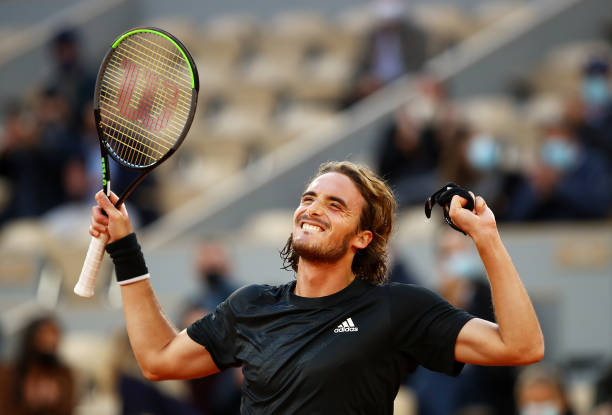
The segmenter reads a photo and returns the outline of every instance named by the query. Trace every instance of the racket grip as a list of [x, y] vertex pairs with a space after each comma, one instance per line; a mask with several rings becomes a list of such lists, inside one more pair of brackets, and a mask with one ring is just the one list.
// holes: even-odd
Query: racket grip
[[96, 237], [92, 237], [90, 243], [80, 276], [74, 288], [74, 293], [82, 297], [92, 297], [94, 294], [94, 289], [96, 280], [104, 254], [105, 245], [109, 237], [105, 232]]

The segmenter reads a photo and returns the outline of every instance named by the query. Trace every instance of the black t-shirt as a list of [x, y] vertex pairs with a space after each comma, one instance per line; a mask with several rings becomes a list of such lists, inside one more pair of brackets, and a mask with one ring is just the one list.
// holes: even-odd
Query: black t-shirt
[[472, 316], [466, 312], [455, 308], [430, 290], [413, 285], [391, 283], [383, 286], [375, 286], [357, 278], [348, 287], [330, 296], [315, 298], [298, 297], [294, 293], [295, 281], [280, 286], [250, 285], [236, 291], [214, 311], [191, 325], [186, 331], [192, 339], [206, 347], [219, 369], [241, 365], [244, 375], [241, 410], [243, 414], [392, 414], [394, 398], [405, 375], [418, 363], [429, 369], [456, 376], [464, 365], [454, 360], [454, 348], [458, 332]]

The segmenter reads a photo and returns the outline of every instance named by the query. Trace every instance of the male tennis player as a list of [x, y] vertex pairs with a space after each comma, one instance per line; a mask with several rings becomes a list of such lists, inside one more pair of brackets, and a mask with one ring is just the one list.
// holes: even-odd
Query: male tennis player
[[346, 162], [324, 164], [306, 189], [294, 214], [293, 231], [282, 253], [286, 265], [296, 270], [296, 280], [280, 286], [252, 285], [237, 290], [213, 312], [179, 333], [168, 322], [155, 297], [140, 248], [132, 231], [125, 206], [116, 210], [103, 193], [95, 195], [99, 206], [93, 208], [91, 233], [108, 232], [110, 237], [107, 249], [114, 261], [122, 293], [126, 323], [132, 347], [145, 376], [151, 380], [178, 379], [204, 376], [232, 366], [241, 366], [244, 374], [242, 414], [391, 414], [398, 387], [408, 370], [417, 364], [452, 375], [457, 375], [465, 363], [485, 365], [523, 365], [541, 360], [544, 352], [543, 336], [533, 307], [498, 233], [494, 216], [481, 197], [476, 198], [474, 211], [461, 208], [467, 201], [456, 195], [451, 201], [450, 215], [455, 224], [467, 232], [477, 247], [490, 279], [497, 324], [476, 318], [454, 307], [427, 289], [411, 285], [385, 284], [387, 244], [392, 228], [395, 201], [387, 185], [367, 168]]

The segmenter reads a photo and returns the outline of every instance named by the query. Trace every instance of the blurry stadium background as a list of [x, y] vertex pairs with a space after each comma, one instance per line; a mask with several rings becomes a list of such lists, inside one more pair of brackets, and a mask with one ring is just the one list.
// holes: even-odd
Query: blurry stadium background
[[[54, 315], [62, 328], [60, 355], [74, 373], [73, 414], [128, 413], [109, 372], [118, 354], [127, 353], [114, 339], [123, 326], [119, 292], [112, 280], [112, 267], [106, 258], [94, 299], [85, 300], [72, 294], [89, 241], [88, 228], [92, 195], [100, 188], [99, 151], [91, 116], [91, 101], [97, 65], [116, 36], [134, 26], [156, 26], [175, 34], [193, 54], [199, 70], [201, 87], [196, 119], [179, 153], [139, 188], [129, 203], [158, 297], [171, 318], [180, 326], [189, 298], [208, 289], [199, 279], [196, 248], [204, 241], [220, 243], [226, 251], [234, 285], [287, 282], [294, 276], [282, 269], [278, 254], [290, 232], [291, 216], [305, 184], [323, 161], [345, 159], [366, 163], [389, 179], [402, 203], [393, 240], [394, 279], [416, 282], [444, 293], [449, 279], [472, 282], [481, 270], [468, 263], [465, 273], [442, 270], [444, 233], [439, 211], [427, 222], [422, 205], [426, 196], [447, 181], [454, 181], [482, 195], [493, 207], [505, 242], [534, 301], [546, 338], [546, 363], [560, 371], [575, 414], [602, 412], [612, 402], [609, 369], [612, 359], [612, 9], [609, 0], [562, 0], [326, 1], [260, 0], [256, 2], [175, 0], [1, 0], [0, 7], [0, 356], [7, 367], [15, 360], [25, 328], [36, 316]], [[419, 404], [418, 387], [407, 385], [396, 413], [412, 413]], [[188, 399], [183, 385], [174, 381], [154, 385], [177, 400]], [[121, 186], [130, 178], [113, 176], [113, 185]]]

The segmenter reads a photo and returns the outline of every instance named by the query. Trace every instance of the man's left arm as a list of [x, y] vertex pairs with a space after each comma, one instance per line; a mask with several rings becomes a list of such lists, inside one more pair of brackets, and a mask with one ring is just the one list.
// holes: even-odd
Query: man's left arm
[[544, 354], [544, 344], [543, 335], [533, 306], [510, 257], [500, 238], [494, 216], [482, 197], [475, 197], [475, 207], [473, 211], [461, 208], [467, 201], [459, 196], [454, 196], [451, 202], [449, 214], [454, 223], [471, 236], [477, 248], [489, 278], [497, 324], [481, 319], [475, 318], [466, 323], [459, 333], [455, 346], [455, 359], [461, 362], [482, 365], [524, 365], [540, 361]]

